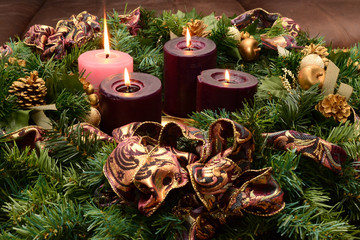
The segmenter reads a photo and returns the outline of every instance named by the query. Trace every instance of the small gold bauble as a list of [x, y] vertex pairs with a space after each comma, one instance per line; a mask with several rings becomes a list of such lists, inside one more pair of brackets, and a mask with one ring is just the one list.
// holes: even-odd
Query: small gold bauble
[[101, 115], [99, 111], [96, 108], [92, 107], [91, 107], [90, 111], [86, 118], [85, 122], [86, 122], [95, 126], [96, 127], [98, 127], [100, 123], [101, 119]]
[[319, 88], [322, 88], [325, 78], [325, 70], [319, 66], [317, 65], [308, 65], [302, 68], [301, 68], [298, 74], [298, 81], [302, 89], [306, 90], [310, 88], [312, 86], [318, 83], [319, 83]]
[[94, 93], [94, 88], [92, 84], [89, 84], [85, 90], [86, 94], [89, 95]]
[[88, 96], [88, 100], [89, 98], [90, 105], [94, 106], [98, 104], [99, 103], [99, 99], [97, 95], [94, 93], [89, 95]]
[[239, 51], [242, 58], [246, 61], [251, 61], [256, 60], [259, 56], [259, 55], [261, 48], [258, 47], [258, 42], [253, 38], [247, 38], [243, 40], [242, 40], [238, 46]]
[[317, 65], [322, 68], [324, 68], [324, 62], [322, 58], [319, 55], [315, 54], [310, 54], [306, 56], [300, 61], [300, 69], [308, 65]]

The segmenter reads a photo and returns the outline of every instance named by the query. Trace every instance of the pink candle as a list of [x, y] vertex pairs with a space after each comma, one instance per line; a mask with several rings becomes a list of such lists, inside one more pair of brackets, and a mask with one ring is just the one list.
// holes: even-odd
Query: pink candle
[[94, 87], [96, 91], [97, 91], [102, 80], [111, 75], [116, 74], [123, 73], [125, 68], [127, 68], [129, 72], [133, 72], [133, 58], [128, 54], [120, 51], [110, 50], [110, 53], [107, 58], [105, 51], [101, 49], [102, 50], [95, 50], [86, 52], [80, 55], [79, 59], [78, 57], [79, 72], [85, 71], [84, 75], [87, 79]]
[[120, 51], [110, 50], [110, 46], [109, 41], [106, 20], [106, 16], [104, 13], [104, 50], [95, 50], [86, 52], [80, 55], [78, 59], [79, 73], [85, 71], [83, 76], [87, 77], [87, 81], [91, 83], [94, 87], [94, 88], [97, 93], [101, 82], [107, 77], [114, 74], [124, 73], [124, 69], [127, 68], [129, 72], [133, 72], [133, 58], [128, 54]]

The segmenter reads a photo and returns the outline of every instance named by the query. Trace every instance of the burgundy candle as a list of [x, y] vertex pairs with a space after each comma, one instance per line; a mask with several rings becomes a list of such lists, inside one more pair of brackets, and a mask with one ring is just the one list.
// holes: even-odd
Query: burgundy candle
[[247, 73], [241, 72], [242, 71], [229, 70], [230, 80], [225, 80], [225, 69], [211, 69], [203, 71], [198, 77], [197, 90], [197, 101], [196, 110], [199, 111], [206, 109], [216, 110], [220, 108], [224, 108], [228, 111], [235, 111], [235, 110], [243, 107], [244, 100], [251, 100], [256, 92], [258, 83], [258, 80], [253, 76]]
[[130, 73], [130, 84], [126, 85], [124, 77], [127, 73], [113, 75], [103, 80], [100, 85], [100, 106], [102, 118], [101, 123], [101, 129], [111, 135], [112, 130], [128, 123], [139, 121], [152, 121], [161, 122], [161, 83], [159, 79], [151, 75], [137, 72]]
[[206, 38], [192, 37], [190, 49], [186, 44], [186, 40], [183, 36], [169, 41], [164, 46], [164, 95], [165, 99], [164, 106], [164, 112], [170, 115], [178, 117], [186, 117], [196, 110], [196, 95], [197, 77], [203, 70], [217, 67], [216, 66], [216, 46], [214, 42]]

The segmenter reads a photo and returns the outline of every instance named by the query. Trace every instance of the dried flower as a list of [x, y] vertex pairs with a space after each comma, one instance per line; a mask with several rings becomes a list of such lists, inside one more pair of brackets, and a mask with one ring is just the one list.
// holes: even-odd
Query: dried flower
[[16, 61], [16, 58], [12, 57], [9, 57], [8, 60], [9, 63], [13, 65]]
[[189, 28], [189, 33], [190, 31], [191, 36], [205, 37], [209, 35], [210, 33], [210, 31], [205, 31], [205, 30], [208, 26], [201, 20], [197, 20], [199, 19], [193, 20], [193, 18], [190, 22], [189, 21], [185, 27], [183, 27], [183, 31], [182, 34], [185, 35], [186, 33], [186, 28]]
[[289, 70], [285, 68], [282, 68], [283, 72], [284, 70], [284, 75], [280, 76], [280, 78], [282, 82], [283, 85], [287, 91], [291, 94], [292, 87], [288, 79], [287, 80], [287, 76], [289, 76], [291, 78], [294, 85], [294, 89], [296, 87], [295, 84], [296, 79], [293, 73]]
[[26, 67], [26, 61], [22, 59], [18, 59], [17, 61], [18, 65], [22, 67]]
[[330, 94], [326, 97], [316, 105], [315, 109], [322, 113], [326, 118], [328, 118], [332, 117], [337, 121], [342, 122], [346, 122], [351, 113], [351, 108], [348, 104], [345, 97], [338, 94]]

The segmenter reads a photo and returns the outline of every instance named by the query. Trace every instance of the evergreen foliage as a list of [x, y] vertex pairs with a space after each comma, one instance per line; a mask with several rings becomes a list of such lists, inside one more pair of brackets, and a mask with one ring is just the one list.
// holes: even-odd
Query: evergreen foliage
[[[210, 124], [220, 118], [229, 118], [243, 125], [251, 131], [256, 141], [252, 169], [272, 167], [274, 177], [284, 191], [285, 209], [275, 216], [269, 217], [254, 216], [245, 212], [243, 217], [230, 218], [217, 232], [214, 239], [360, 239], [360, 180], [359, 175], [360, 137], [359, 126], [352, 115], [345, 124], [336, 123], [333, 119], [325, 119], [314, 107], [323, 97], [316, 86], [304, 91], [288, 77], [292, 90], [286, 90], [279, 76], [284, 76], [284, 67], [296, 76], [303, 54], [294, 48], [287, 57], [281, 57], [274, 51], [263, 48], [259, 59], [254, 62], [245, 62], [241, 60], [235, 41], [228, 34], [230, 19], [224, 16], [217, 22], [213, 14], [204, 17], [193, 10], [187, 13], [179, 12], [175, 13], [165, 12], [158, 16], [152, 11], [141, 9], [141, 28], [136, 36], [131, 36], [125, 25], [119, 22], [119, 14], [114, 10], [108, 17], [112, 48], [131, 54], [134, 60], [134, 71], [147, 72], [162, 79], [163, 69], [163, 46], [170, 38], [170, 31], [179, 36], [187, 22], [193, 19], [202, 19], [211, 25], [211, 38], [217, 45], [219, 67], [230, 68], [247, 72], [257, 77], [259, 81], [258, 92], [253, 102], [249, 102], [235, 112], [226, 112], [223, 108], [215, 111], [208, 110], [192, 113], [193, 126], [199, 127], [205, 135]], [[77, 73], [77, 58], [83, 52], [101, 47], [101, 39], [97, 38], [81, 47], [73, 47], [61, 61], [51, 58], [46, 61], [41, 59], [38, 50], [28, 47], [20, 40], [8, 42], [14, 51], [11, 57], [17, 59], [12, 64], [9, 56], [1, 56], [0, 61], [0, 126], [4, 127], [6, 121], [19, 111], [16, 97], [8, 94], [9, 86], [18, 78], [27, 76], [32, 70], [37, 70], [46, 83], [48, 90], [47, 102], [56, 104], [58, 111], [52, 114], [47, 113], [53, 122], [53, 129], [46, 131], [42, 148], [32, 149], [18, 145], [14, 142], [5, 143], [0, 137], [0, 239], [175, 239], [185, 231], [184, 220], [176, 217], [171, 212], [184, 190], [172, 191], [167, 197], [164, 204], [150, 217], [141, 216], [135, 206], [122, 204], [121, 200], [112, 190], [103, 174], [103, 167], [109, 155], [118, 145], [114, 142], [103, 142], [82, 129], [77, 123], [83, 120], [89, 110], [89, 104], [85, 97], [82, 85], [78, 80], [81, 75]], [[342, 167], [342, 174], [336, 174], [312, 160], [300, 155], [294, 150], [284, 152], [266, 148], [262, 133], [279, 131], [291, 129], [315, 135], [344, 148], [349, 157]], [[355, 63], [360, 59], [360, 44], [346, 51], [329, 48], [329, 57], [340, 69], [339, 80], [354, 87], [354, 92], [348, 102], [357, 113], [360, 108], [360, 76]], [[269, 29], [256, 29], [256, 22], [246, 29], [259, 41], [261, 33], [276, 36], [286, 33], [279, 22]], [[299, 46], [324, 43], [322, 38], [311, 38], [303, 31], [296, 39]], [[196, 142], [180, 137], [177, 143], [178, 149], [194, 153]], [[17, 60], [25, 60], [26, 66], [18, 65]]]

